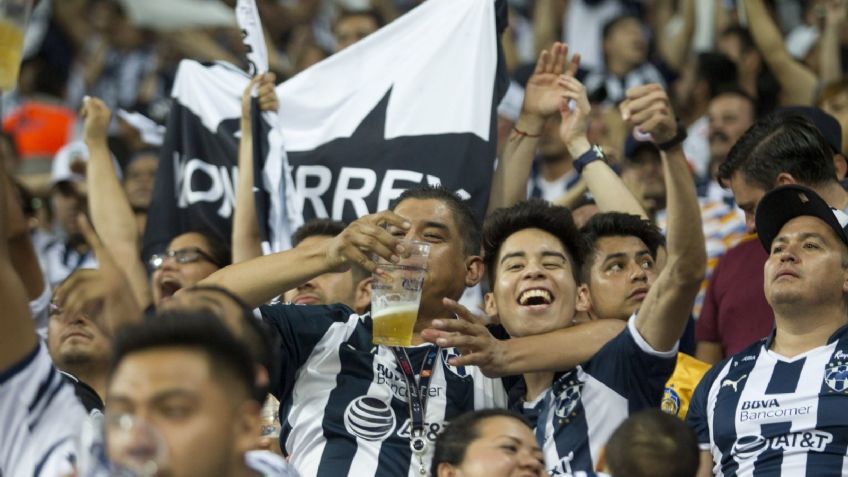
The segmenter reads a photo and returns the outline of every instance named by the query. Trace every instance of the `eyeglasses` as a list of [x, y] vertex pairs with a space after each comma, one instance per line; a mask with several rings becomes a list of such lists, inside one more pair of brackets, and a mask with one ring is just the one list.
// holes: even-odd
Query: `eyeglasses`
[[179, 264], [183, 264], [192, 263], [197, 261], [203, 259], [221, 268], [220, 263], [205, 252], [196, 247], [190, 247], [177, 250], [171, 250], [164, 253], [152, 255], [148, 261], [148, 265], [154, 270], [161, 268], [167, 258], [173, 258]]

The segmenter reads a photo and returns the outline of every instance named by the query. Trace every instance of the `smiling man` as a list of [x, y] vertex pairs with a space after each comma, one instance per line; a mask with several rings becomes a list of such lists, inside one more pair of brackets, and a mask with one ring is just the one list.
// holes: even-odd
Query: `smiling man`
[[687, 421], [697, 432], [702, 451], [700, 476], [725, 475], [752, 476], [848, 475], [844, 458], [848, 449], [848, 420], [844, 412], [848, 387], [848, 351], [846, 305], [848, 294], [848, 239], [845, 228], [848, 216], [833, 209], [811, 189], [796, 184], [777, 188], [764, 195], [757, 206], [755, 222], [761, 244], [769, 253], [764, 269], [764, 292], [775, 318], [775, 330], [766, 338], [714, 366], [697, 387]]

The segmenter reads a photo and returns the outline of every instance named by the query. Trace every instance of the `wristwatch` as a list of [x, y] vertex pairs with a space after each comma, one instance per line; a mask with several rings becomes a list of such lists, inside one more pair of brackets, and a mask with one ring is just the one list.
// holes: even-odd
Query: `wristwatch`
[[582, 154], [573, 161], [573, 166], [578, 174], [582, 174], [582, 170], [590, 163], [598, 160], [606, 162], [606, 157], [603, 152], [602, 148], [598, 145], [592, 145], [589, 150]]

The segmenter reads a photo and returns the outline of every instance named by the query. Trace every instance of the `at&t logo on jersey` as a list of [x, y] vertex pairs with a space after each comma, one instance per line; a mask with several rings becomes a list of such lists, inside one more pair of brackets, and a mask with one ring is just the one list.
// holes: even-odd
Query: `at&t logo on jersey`
[[345, 427], [348, 432], [364, 440], [373, 441], [382, 440], [391, 434], [395, 426], [396, 421], [394, 412], [388, 404], [376, 398], [367, 396], [361, 396], [350, 403], [345, 411], [344, 418]]
[[795, 432], [767, 438], [760, 435], [750, 436], [745, 436], [738, 438], [731, 452], [735, 461], [741, 463], [755, 458], [768, 449], [782, 451], [822, 452], [829, 443], [833, 441], [833, 435], [823, 431], [814, 430], [810, 431]]

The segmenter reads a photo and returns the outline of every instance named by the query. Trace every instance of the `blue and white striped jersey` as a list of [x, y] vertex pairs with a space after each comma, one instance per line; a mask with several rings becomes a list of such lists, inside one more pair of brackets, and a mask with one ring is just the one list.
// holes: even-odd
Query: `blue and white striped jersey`
[[[410, 451], [410, 416], [406, 381], [390, 348], [372, 345], [371, 320], [369, 315], [357, 315], [344, 305], [308, 306], [275, 304], [259, 308], [263, 318], [281, 339], [282, 370], [279, 382], [273, 383], [272, 390], [281, 402], [281, 446], [302, 476], [398, 477], [419, 475], [420, 462]], [[506, 394], [501, 381], [487, 378], [475, 367], [459, 368], [447, 365], [447, 359], [458, 352], [453, 349], [441, 349], [430, 381], [425, 418], [425, 437], [430, 444], [423, 460], [424, 468], [429, 469], [435, 438], [449, 420], [467, 411], [495, 407], [506, 407]], [[431, 344], [406, 349], [417, 372]]]
[[696, 390], [691, 403], [686, 422], [696, 430], [702, 450], [711, 451], [714, 463], [714, 473], [719, 476], [800, 476], [809, 475], [848, 476], [848, 359], [848, 326], [839, 329], [826, 344], [790, 359], [781, 356], [769, 349], [774, 335], [719, 363], [706, 374]]
[[0, 441], [0, 476], [50, 476], [73, 475], [73, 466], [77, 457], [78, 437], [88, 413], [76, 397], [73, 387], [53, 365], [45, 346], [39, 343], [33, 351], [19, 362], [0, 374]]
[[582, 471], [593, 471], [598, 461], [599, 453], [617, 427], [631, 414], [647, 408], [659, 408], [665, 385], [676, 364], [677, 347], [667, 352], [659, 352], [652, 349], [635, 328], [635, 318], [631, 318], [625, 330], [607, 344], [588, 362], [572, 370], [558, 375], [552, 385], [533, 403], [515, 402], [512, 407], [526, 416], [534, 426], [537, 439], [544, 452], [546, 466], [551, 475], [567, 475]]

